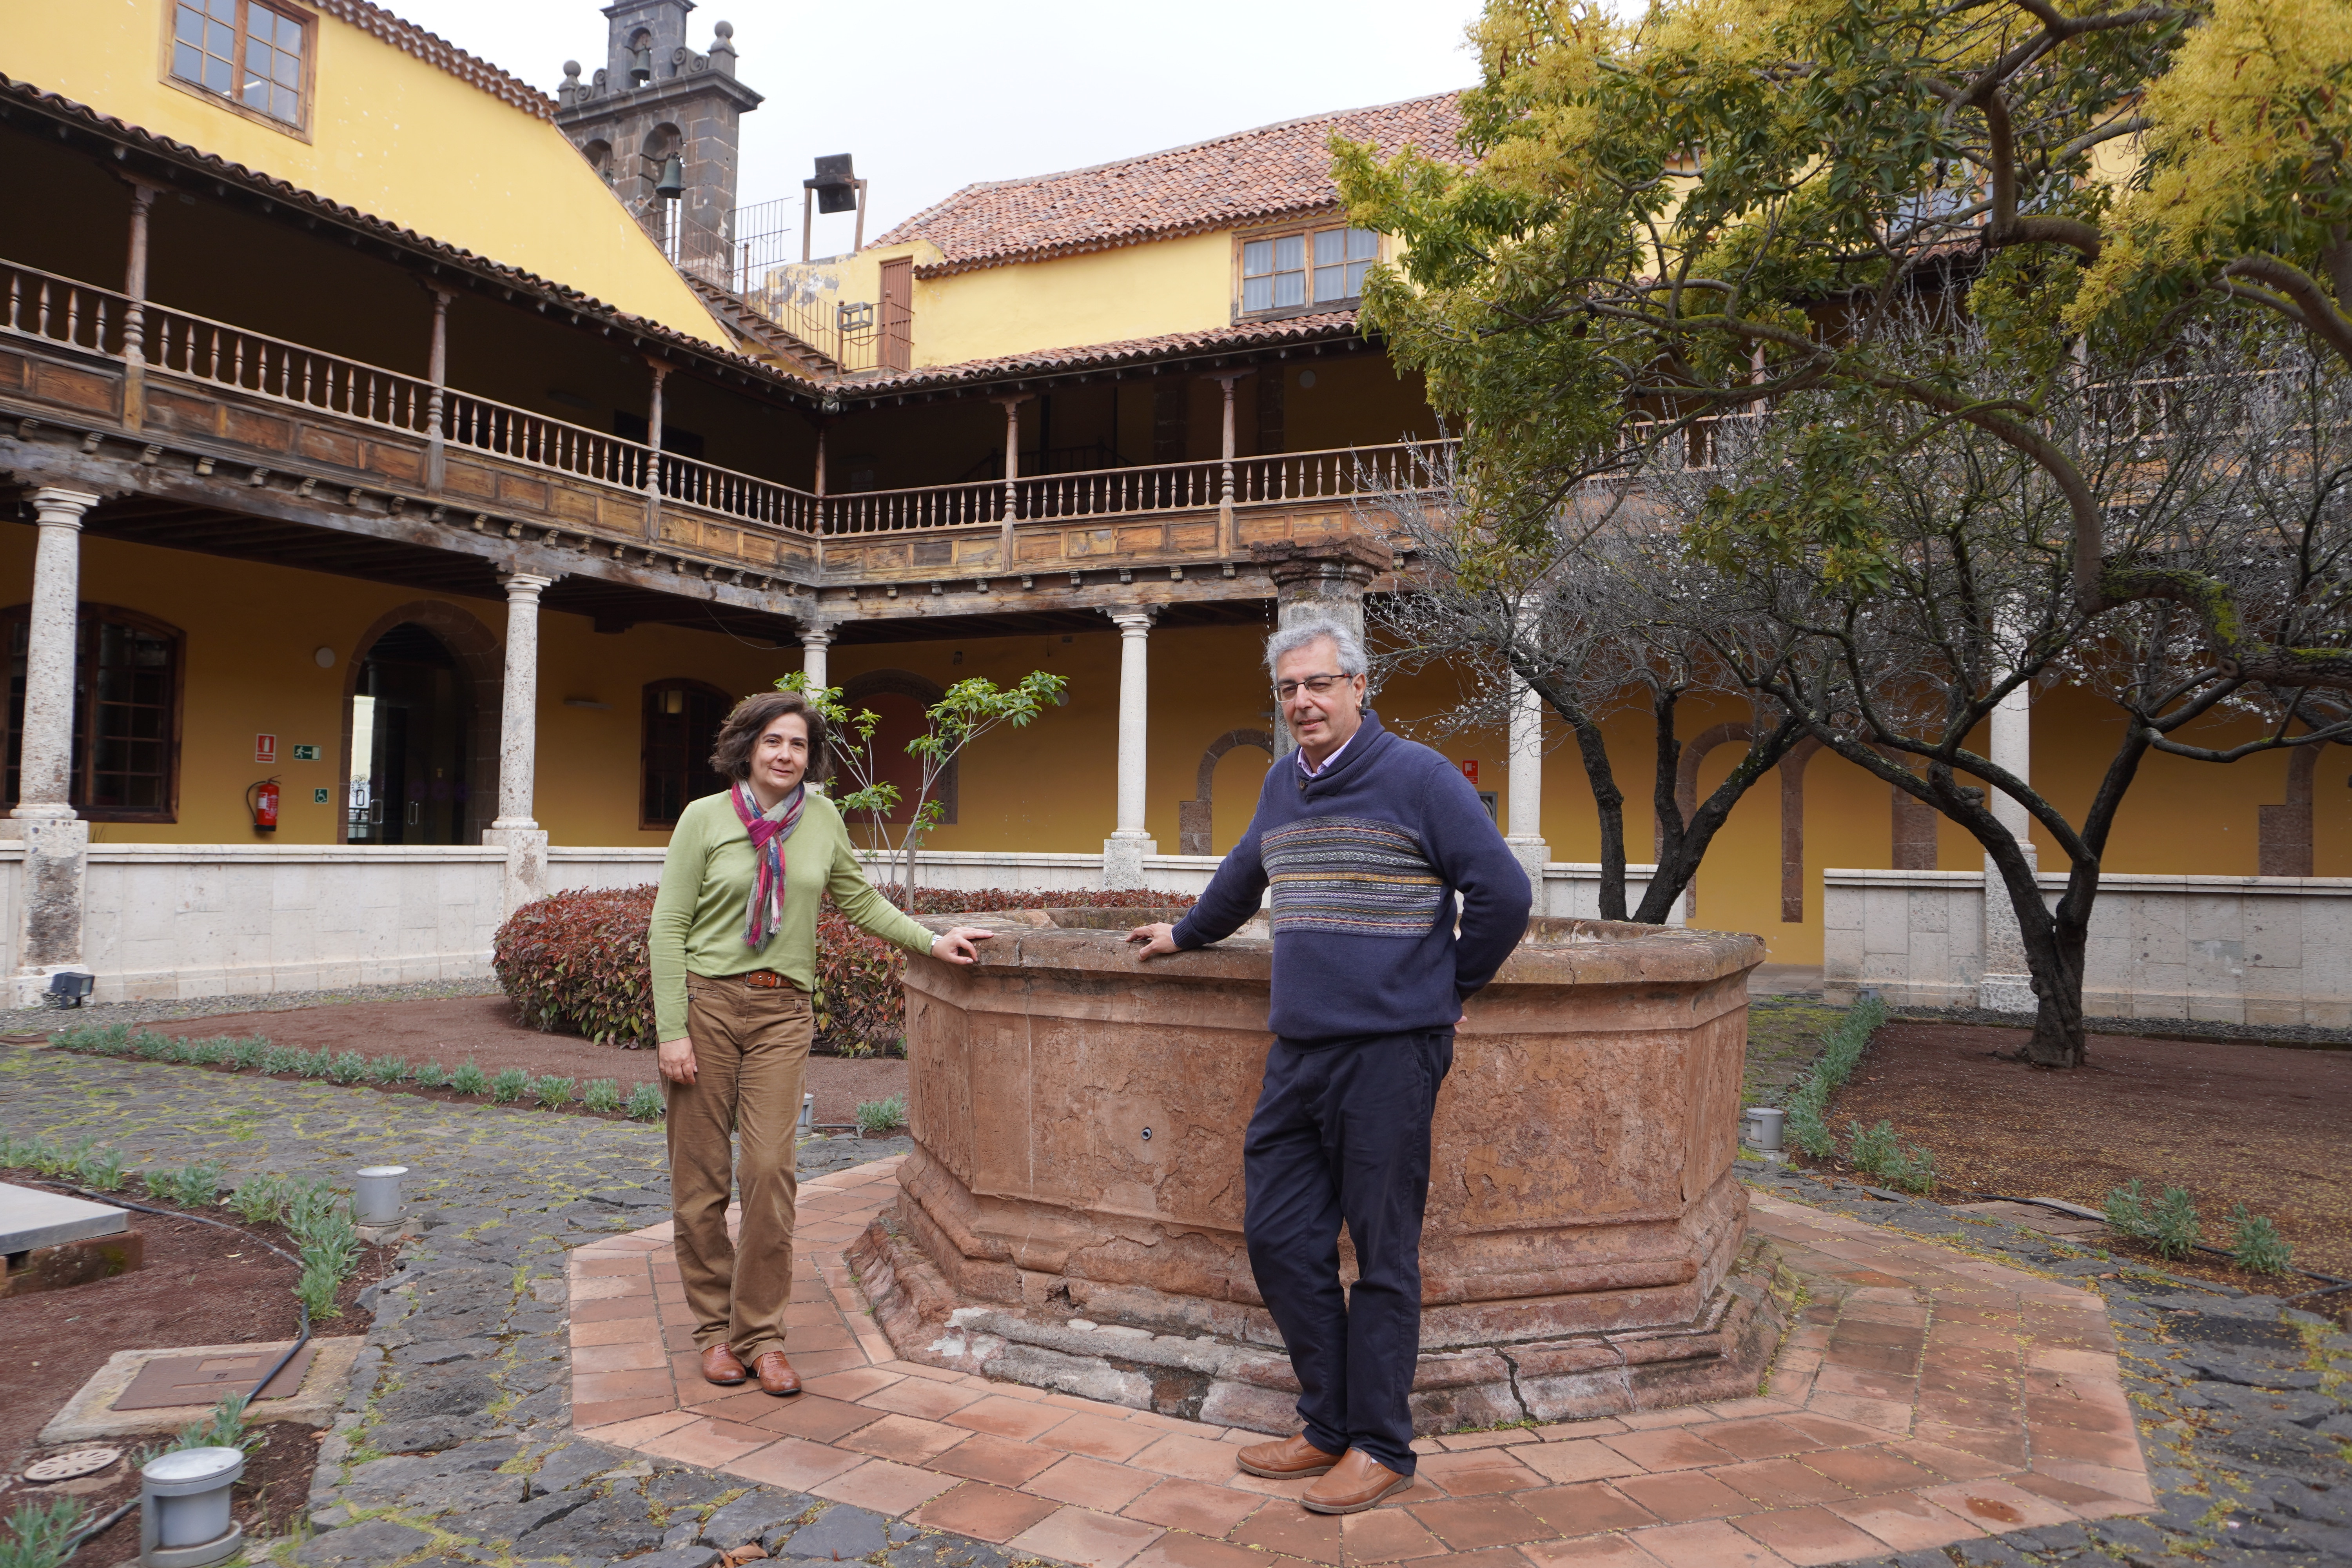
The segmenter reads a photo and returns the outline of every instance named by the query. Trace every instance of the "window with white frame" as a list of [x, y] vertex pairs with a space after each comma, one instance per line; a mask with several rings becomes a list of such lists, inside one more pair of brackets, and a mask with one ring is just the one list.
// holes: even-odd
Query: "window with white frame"
[[1380, 258], [1380, 237], [1375, 231], [1339, 226], [1244, 238], [1241, 248], [1241, 315], [1335, 305], [1360, 297], [1366, 272]]

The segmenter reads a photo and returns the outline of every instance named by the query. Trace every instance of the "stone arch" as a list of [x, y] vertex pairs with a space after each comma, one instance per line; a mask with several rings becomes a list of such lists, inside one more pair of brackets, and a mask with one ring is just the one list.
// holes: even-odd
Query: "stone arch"
[[352, 765], [352, 706], [363, 658], [384, 635], [402, 624], [415, 624], [436, 637], [452, 654], [464, 676], [472, 705], [468, 731], [468, 781], [464, 837], [477, 843], [495, 816], [499, 791], [499, 725], [503, 694], [504, 652], [502, 641], [481, 620], [462, 606], [442, 600], [417, 600], [389, 609], [368, 626], [342, 658], [335, 842], [349, 843], [347, 809]]
[[1204, 752], [1196, 774], [1196, 799], [1178, 802], [1180, 854], [1206, 856], [1212, 854], [1212, 801], [1214, 773], [1219, 762], [1231, 751], [1245, 745], [1263, 750], [1271, 757], [1275, 755], [1274, 738], [1268, 731], [1253, 729], [1234, 729], [1214, 739]]
[[[922, 676], [904, 669], [887, 668], [866, 672], [851, 679], [843, 686], [842, 704], [853, 712], [875, 697], [887, 695], [908, 698], [926, 710], [944, 697], [944, 688]], [[951, 826], [957, 823], [961, 759], [950, 758], [935, 785], [932, 796], [941, 805], [939, 826]]]

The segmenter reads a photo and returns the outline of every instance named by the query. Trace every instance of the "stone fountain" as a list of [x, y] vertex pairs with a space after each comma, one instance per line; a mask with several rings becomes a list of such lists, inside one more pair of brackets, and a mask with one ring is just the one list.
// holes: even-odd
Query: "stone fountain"
[[[1129, 926], [1178, 912], [1137, 907], [933, 917], [996, 932], [974, 967], [910, 958], [905, 974], [913, 1152], [900, 1168], [901, 1191], [849, 1253], [881, 1326], [902, 1358], [1230, 1426], [1294, 1432], [1297, 1386], [1244, 1251], [1242, 1140], [1262, 1075], [1272, 942], [1259, 921], [1216, 946], [1139, 966], [1121, 939]], [[1413, 1399], [1417, 1431], [1566, 1419], [1751, 1394], [1779, 1339], [1786, 1301], [1763, 1244], [1748, 1242], [1746, 1196], [1733, 1172], [1746, 1034], [1746, 976], [1765, 952], [1759, 938], [1604, 921], [1539, 920], [1460, 1024], [1454, 1068], [1438, 1099], [1424, 1247], [1424, 1324]]]

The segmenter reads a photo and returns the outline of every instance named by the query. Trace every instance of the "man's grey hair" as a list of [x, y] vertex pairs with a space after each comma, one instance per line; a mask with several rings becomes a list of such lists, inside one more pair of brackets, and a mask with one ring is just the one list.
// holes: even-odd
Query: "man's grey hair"
[[1276, 675], [1276, 664], [1284, 657], [1326, 638], [1333, 644], [1337, 673], [1347, 676], [1368, 675], [1369, 665], [1360, 636], [1355, 629], [1338, 620], [1318, 615], [1278, 628], [1265, 642], [1265, 663], [1270, 675]]

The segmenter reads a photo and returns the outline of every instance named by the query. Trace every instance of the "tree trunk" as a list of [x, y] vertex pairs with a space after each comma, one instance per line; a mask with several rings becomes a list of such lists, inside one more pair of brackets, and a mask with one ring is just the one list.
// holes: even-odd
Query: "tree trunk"
[[1601, 730], [1559, 684], [1519, 666], [1517, 672], [1570, 728], [1578, 742], [1580, 756], [1595, 802], [1601, 841], [1600, 914], [1603, 920], [1626, 921], [1627, 908], [1622, 793], [1616, 783]]

